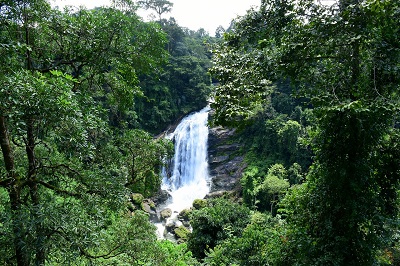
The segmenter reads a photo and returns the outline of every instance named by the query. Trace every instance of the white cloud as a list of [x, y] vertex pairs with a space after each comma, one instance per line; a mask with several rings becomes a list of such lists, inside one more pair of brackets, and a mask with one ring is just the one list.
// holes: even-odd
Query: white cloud
[[[239, 15], [244, 15], [251, 6], [258, 6], [262, 0], [169, 0], [175, 4], [174, 5], [171, 13], [165, 14], [162, 16], [165, 18], [174, 17], [179, 25], [193, 30], [197, 30], [200, 28], [204, 28], [210, 35], [214, 35], [216, 28], [221, 25], [226, 29], [230, 24], [231, 20], [235, 18]], [[52, 6], [58, 6], [62, 9], [65, 5], [80, 6], [85, 6], [88, 8], [93, 8], [96, 6], [102, 6], [111, 4], [109, 0], [51, 0]], [[145, 18], [148, 16], [143, 11], [139, 13]]]
[[61, 9], [68, 5], [69, 6], [74, 6], [78, 7], [80, 6], [84, 6], [87, 8], [93, 8], [97, 6], [105, 6], [110, 4], [110, 1], [108, 0], [50, 0], [50, 2], [53, 6], [57, 6], [61, 8]]
[[179, 25], [195, 30], [202, 27], [212, 35], [215, 33], [215, 29], [221, 24], [226, 29], [230, 24], [231, 20], [235, 18], [239, 15], [244, 15], [251, 6], [259, 5], [260, 0], [246, 0], [248, 1], [238, 0], [234, 1], [230, 0], [174, 0], [174, 5], [171, 16], [176, 18]]

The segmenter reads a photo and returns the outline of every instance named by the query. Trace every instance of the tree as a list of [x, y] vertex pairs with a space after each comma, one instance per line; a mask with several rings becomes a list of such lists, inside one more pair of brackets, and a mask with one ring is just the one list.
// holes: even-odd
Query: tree
[[208, 70], [211, 62], [207, 44], [211, 38], [205, 34], [203, 30], [193, 31], [180, 27], [173, 18], [161, 20], [161, 26], [168, 38], [168, 44], [166, 47], [170, 54], [168, 62], [163, 68], [152, 75], [141, 76], [141, 85], [145, 96], [136, 100], [136, 108], [138, 115], [138, 121], [141, 127], [147, 130], [155, 133], [165, 129], [170, 123], [170, 121], [174, 121], [183, 115], [202, 108], [206, 105], [210, 92], [211, 80]]
[[170, 141], [162, 138], [158, 139], [154, 139], [149, 133], [141, 130], [127, 130], [123, 135], [118, 146], [122, 153], [125, 166], [127, 170], [128, 180], [125, 186], [129, 187], [132, 192], [140, 193], [146, 197], [149, 197], [159, 190], [161, 184], [160, 171], [164, 160], [168, 160], [168, 158], [172, 156], [173, 146]]
[[173, 3], [169, 1], [165, 0], [146, 0], [142, 1], [138, 1], [139, 6], [140, 5], [146, 9], [150, 9], [156, 12], [159, 18], [160, 23], [162, 14], [171, 12], [172, 6], [173, 8]]
[[290, 162], [294, 162], [294, 158], [298, 155], [298, 142], [300, 134], [302, 128], [300, 124], [296, 121], [291, 120], [287, 120], [278, 131], [278, 140], [280, 151], [287, 159], [288, 157]]
[[205, 263], [212, 266], [233, 265], [255, 265], [275, 265], [276, 259], [281, 256], [279, 249], [281, 238], [279, 223], [283, 221], [276, 217], [274, 219], [271, 215], [258, 212], [255, 212], [252, 216], [250, 222], [243, 231], [242, 235], [237, 237], [231, 237], [225, 240], [210, 251], [205, 259]]
[[196, 259], [192, 257], [192, 255], [190, 251], [188, 251], [186, 243], [180, 244], [178, 245], [168, 240], [163, 240], [158, 242], [158, 243], [162, 250], [163, 250], [162, 255], [167, 257], [165, 261], [165, 266], [171, 265], [184, 266], [189, 265], [193, 266], [196, 265], [200, 265], [200, 264]]
[[193, 230], [189, 237], [187, 245], [189, 249], [197, 259], [203, 259], [205, 256], [205, 252], [213, 248], [227, 238], [234, 236], [240, 236], [250, 220], [250, 210], [247, 208], [236, 203], [232, 203], [230, 200], [222, 199], [209, 200], [206, 207], [193, 211], [191, 214], [190, 222]]
[[224, 33], [225, 33], [225, 30], [222, 25], [219, 25], [216, 30], [215, 33], [215, 37], [218, 38], [222, 38]]
[[[81, 9], [75, 12], [68, 9], [65, 13], [50, 9], [48, 2], [39, 0], [31, 1], [2, 1], [0, 16], [1, 63], [0, 86], [0, 139], [2, 154], [0, 161], [0, 195], [4, 210], [1, 214], [1, 242], [1, 253], [0, 260], [2, 264], [29, 265], [42, 265], [60, 260], [70, 263], [84, 257], [89, 260], [121, 256], [119, 250], [129, 246], [134, 250], [139, 246], [131, 245], [130, 238], [125, 241], [111, 241], [109, 247], [104, 232], [116, 232], [115, 224], [124, 222], [128, 224], [140, 216], [128, 217], [120, 215], [126, 205], [126, 175], [121, 171], [120, 156], [113, 144], [113, 132], [107, 114], [124, 114], [132, 108], [134, 96], [140, 94], [137, 77], [137, 73], [145, 73], [163, 61], [164, 36], [155, 25], [141, 22], [131, 10], [118, 10], [110, 8], [91, 10]], [[150, 239], [155, 237], [150, 226], [142, 228]]]
[[[315, 16], [308, 24], [304, 25], [300, 45], [309, 47], [300, 53], [300, 47], [291, 47], [284, 58], [289, 74], [295, 76], [299, 82], [307, 82], [311, 87], [304, 87], [303, 92], [310, 97], [315, 108], [314, 114], [318, 123], [316, 142], [314, 147], [316, 155], [314, 167], [309, 176], [309, 194], [306, 213], [311, 215], [302, 222], [315, 223], [309, 230], [310, 241], [315, 241], [315, 246], [309, 246], [313, 265], [335, 260], [338, 264], [355, 265], [372, 265], [376, 259], [377, 252], [388, 239], [386, 227], [391, 224], [380, 219], [392, 219], [398, 215], [381, 206], [382, 202], [392, 201], [396, 197], [396, 192], [398, 174], [393, 173], [386, 175], [375, 155], [379, 157], [389, 152], [386, 137], [395, 142], [393, 123], [398, 112], [398, 87], [395, 80], [399, 79], [398, 73], [392, 71], [389, 78], [385, 78], [385, 67], [397, 65], [392, 59], [399, 58], [399, 50], [394, 43], [397, 30], [385, 28], [395, 22], [391, 15], [399, 7], [386, 1], [382, 7], [377, 0], [365, 6], [358, 1], [340, 1], [338, 5], [331, 8], [335, 15], [331, 17], [322, 9], [312, 8]], [[374, 25], [364, 18], [369, 14], [379, 18]], [[393, 191], [389, 195], [381, 192], [388, 190]], [[290, 62], [289, 58], [304, 59]], [[384, 42], [393, 48], [382, 47]], [[309, 58], [309, 62], [305, 64], [304, 58]], [[381, 65], [383, 59], [385, 66]], [[334, 38], [336, 43], [331, 43]], [[330, 85], [331, 89], [325, 90]]]
[[[213, 93], [214, 101], [212, 108], [216, 110], [213, 120], [217, 124], [236, 127], [242, 126], [244, 122], [253, 118], [257, 112], [262, 109], [263, 105], [267, 105], [269, 101], [269, 96], [272, 91], [270, 80], [259, 78], [263, 76], [261, 66], [257, 63], [257, 59], [261, 60], [261, 53], [257, 50], [245, 52], [245, 47], [236, 47], [229, 45], [220, 45], [213, 51], [214, 55], [213, 59], [214, 65], [210, 70], [214, 77], [220, 84]], [[226, 44], [230, 43], [231, 34], [226, 35], [227, 40]]]
[[258, 173], [258, 169], [253, 167], [250, 170], [245, 172], [241, 180], [243, 191], [243, 197], [244, 201], [248, 206], [257, 208], [258, 211], [270, 211], [271, 215], [276, 215], [276, 207], [282, 197], [284, 196], [290, 185], [286, 178], [287, 178], [287, 172], [283, 165], [279, 164], [275, 164], [270, 167], [266, 176], [263, 176]]

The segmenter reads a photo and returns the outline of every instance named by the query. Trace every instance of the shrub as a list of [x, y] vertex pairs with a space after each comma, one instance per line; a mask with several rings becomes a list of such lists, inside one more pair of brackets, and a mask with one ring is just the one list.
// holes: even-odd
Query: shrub
[[250, 210], [246, 207], [225, 199], [219, 198], [219, 199], [208, 200], [208, 205], [200, 210], [196, 210], [191, 213], [191, 223], [193, 230], [188, 239], [188, 249], [191, 250], [194, 256], [199, 259], [204, 258], [206, 250], [214, 248], [219, 243], [229, 237], [240, 236], [242, 232], [250, 220]]

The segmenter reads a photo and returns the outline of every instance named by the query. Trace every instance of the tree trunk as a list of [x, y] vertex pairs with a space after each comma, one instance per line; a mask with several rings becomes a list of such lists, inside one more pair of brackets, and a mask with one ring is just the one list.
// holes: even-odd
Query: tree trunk
[[26, 255], [23, 250], [22, 242], [23, 244], [23, 238], [22, 240], [24, 234], [23, 225], [20, 221], [19, 213], [21, 206], [20, 200], [21, 188], [20, 180], [19, 179], [15, 172], [14, 158], [8, 135], [8, 133], [4, 116], [0, 115], [0, 138], [1, 148], [8, 176], [10, 178], [10, 182], [5, 186], [9, 194], [11, 211], [12, 211], [12, 219], [14, 239], [14, 245], [16, 261], [18, 266], [29, 266], [29, 261]]
[[4, 116], [0, 116], [0, 135], [1, 147], [6, 169], [9, 177], [13, 179], [15, 174], [14, 171], [14, 159], [8, 136], [8, 134], [5, 122], [5, 118]]
[[45, 265], [46, 252], [45, 248], [45, 244], [46, 238], [45, 231], [43, 225], [43, 220], [41, 214], [40, 216], [41, 211], [40, 200], [37, 183], [31, 182], [29, 186], [30, 190], [31, 197], [33, 204], [33, 216], [36, 234], [35, 239], [35, 266]]
[[35, 229], [35, 255], [35, 265], [39, 266], [45, 264], [45, 237], [42, 218], [40, 214], [41, 212], [40, 200], [36, 178], [37, 171], [36, 164], [35, 148], [34, 121], [32, 118], [27, 121], [27, 137], [26, 150], [28, 161], [28, 175], [30, 194], [32, 200], [33, 206], [32, 212], [34, 221]]

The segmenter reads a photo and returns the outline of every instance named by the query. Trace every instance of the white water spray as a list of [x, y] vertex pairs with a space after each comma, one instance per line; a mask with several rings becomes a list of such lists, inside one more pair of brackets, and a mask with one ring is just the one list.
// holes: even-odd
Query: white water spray
[[[176, 218], [177, 214], [182, 210], [191, 206], [194, 199], [204, 198], [209, 191], [209, 182], [207, 155], [208, 129], [207, 125], [209, 108], [208, 106], [200, 111], [185, 117], [180, 123], [175, 130], [169, 137], [174, 140], [175, 146], [175, 154], [173, 160], [173, 165], [171, 173], [163, 172], [163, 180], [162, 189], [167, 190], [172, 196], [171, 201], [164, 207], [172, 209], [173, 215], [166, 223]], [[164, 229], [163, 224], [157, 224], [159, 236], [162, 236]]]

